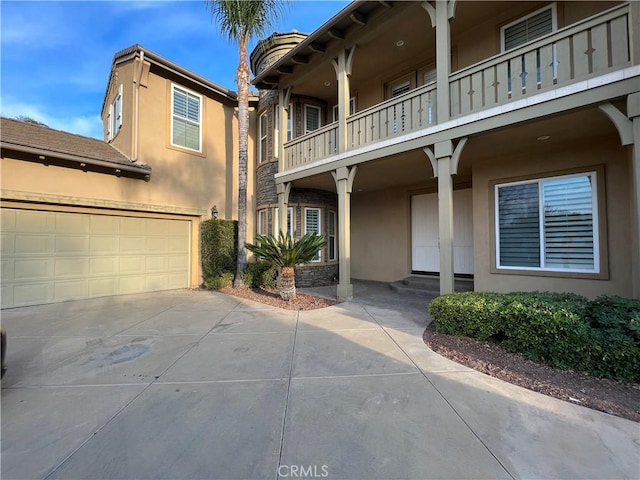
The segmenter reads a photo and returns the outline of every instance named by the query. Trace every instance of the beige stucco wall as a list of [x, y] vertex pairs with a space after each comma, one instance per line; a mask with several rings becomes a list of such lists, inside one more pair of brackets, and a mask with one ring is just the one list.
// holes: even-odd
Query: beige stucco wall
[[359, 192], [352, 194], [351, 207], [351, 252], [352, 256], [351, 271], [353, 278], [380, 281], [394, 281], [407, 277], [410, 272], [410, 257], [409, 253], [410, 239], [410, 226], [409, 195], [405, 189], [390, 189], [390, 190], [371, 192]]
[[[77, 212], [84, 206], [105, 206], [105, 214], [128, 210], [151, 212], [155, 215], [187, 215], [193, 221], [192, 236], [192, 285], [198, 285], [200, 280], [199, 249], [199, 222], [210, 217], [209, 210], [214, 205], [218, 206], [219, 218], [237, 219], [238, 174], [237, 117], [234, 107], [203, 95], [203, 153], [199, 154], [170, 146], [170, 94], [171, 82], [153, 72], [149, 74], [147, 86], [140, 89], [140, 110], [139, 161], [150, 165], [153, 169], [149, 183], [140, 180], [35, 163], [3, 157], [0, 186], [4, 192], [21, 192], [16, 200], [42, 195], [46, 204], [69, 202]], [[124, 84], [123, 112], [124, 118], [122, 129], [113, 143], [123, 152], [127, 144], [131, 145], [131, 129], [132, 93], [131, 82], [133, 71], [131, 63], [118, 68], [118, 83]], [[253, 232], [254, 191], [254, 142], [249, 140], [248, 221], [247, 232]], [[252, 111], [250, 122], [252, 139], [255, 120]], [[116, 88], [110, 90], [109, 101], [114, 99]]]
[[[507, 291], [532, 290], [565, 292], [569, 291], [592, 297], [604, 294], [631, 296], [630, 240], [631, 232], [629, 227], [630, 215], [629, 153], [627, 147], [622, 147], [616, 135], [570, 145], [560, 146], [544, 155], [532, 156], [525, 153], [515, 157], [499, 158], [473, 166], [474, 255], [475, 289], [479, 291]], [[604, 165], [606, 220], [607, 224], [605, 253], [608, 267], [608, 279], [573, 278], [569, 275], [562, 277], [491, 273], [491, 261], [492, 245], [490, 240], [495, 228], [489, 214], [492, 204], [493, 190], [490, 185], [492, 181], [522, 176], [537, 178], [542, 174], [576, 168], [585, 169], [599, 165]]]

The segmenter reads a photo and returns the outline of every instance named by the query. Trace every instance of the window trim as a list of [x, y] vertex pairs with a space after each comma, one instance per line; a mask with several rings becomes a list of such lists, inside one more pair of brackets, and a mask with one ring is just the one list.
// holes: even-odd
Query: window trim
[[[304, 129], [305, 135], [317, 130], [321, 128], [322, 126], [322, 108], [316, 105], [306, 104], [304, 106]], [[318, 114], [318, 128], [313, 130], [308, 130], [307, 127], [308, 126], [307, 121], [307, 111], [309, 108], [317, 110]]]
[[[261, 164], [267, 160], [268, 154], [267, 150], [268, 146], [268, 126], [267, 111], [263, 111], [258, 117], [258, 155], [258, 164]], [[264, 136], [262, 133], [262, 123], [264, 120]], [[277, 157], [277, 150], [276, 155]]]
[[[543, 12], [544, 11], [550, 9], [552, 14], [552, 33], [558, 29], [558, 23], [557, 6], [556, 2], [549, 4], [544, 6], [530, 13], [523, 16], [519, 17], [515, 20], [507, 24], [503, 25], [500, 29], [500, 50], [503, 54], [505, 51], [506, 43], [505, 34], [505, 30]], [[518, 46], [511, 49], [519, 48], [521, 46]]]
[[[356, 111], [356, 100], [355, 96], [351, 96], [349, 100], [349, 109], [350, 111], [349, 116], [353, 115]], [[338, 119], [338, 110], [339, 106], [340, 105], [336, 104], [332, 107], [332, 121], [337, 123]]]
[[[312, 211], [318, 211], [318, 231], [316, 232], [318, 235], [322, 235], [322, 208], [316, 207], [304, 207], [303, 218], [304, 228], [303, 235], [310, 233], [307, 228], [307, 212]], [[323, 249], [322, 248], [318, 250], [317, 258], [310, 261], [310, 263], [317, 263], [322, 262], [322, 257], [323, 257], [322, 253]]]
[[[295, 233], [295, 229], [294, 220], [295, 218], [293, 212], [293, 207], [287, 207], [287, 216], [288, 224], [290, 220], [291, 227], [288, 231], [289, 236], [293, 237]], [[274, 212], [274, 223], [273, 221], [274, 236], [279, 236], [279, 207], [275, 207]]]
[[[328, 261], [336, 261], [338, 258], [337, 230], [338, 227], [337, 222], [337, 211], [329, 209], [328, 213], [327, 230], [327, 253]], [[333, 242], [333, 258], [331, 255], [331, 250], [330, 246]], [[333, 221], [331, 220], [333, 215]], [[333, 230], [333, 233], [330, 231]]]
[[[489, 195], [491, 204], [489, 209], [490, 273], [497, 274], [565, 278], [579, 278], [605, 280], [609, 279], [609, 268], [607, 248], [607, 234], [608, 230], [606, 212], [605, 173], [604, 165], [593, 165], [591, 166], [537, 174], [493, 180], [489, 181]], [[595, 174], [595, 190], [593, 215], [597, 217], [597, 232], [594, 225], [594, 258], [597, 254], [599, 261], [599, 272], [592, 271], [576, 270], [533, 269], [525, 267], [498, 267], [499, 252], [498, 231], [499, 218], [497, 212], [498, 205], [497, 198], [497, 186], [520, 183], [538, 182], [559, 177], [584, 175], [590, 173]]]
[[257, 234], [266, 235], [268, 234], [268, 209], [258, 209], [257, 213], [256, 232]]
[[[171, 146], [176, 148], [198, 153], [203, 153], [203, 115], [204, 103], [202, 95], [199, 94], [187, 88], [171, 82], [170, 99], [169, 109], [170, 107], [170, 137], [169, 141]], [[197, 124], [198, 128], [198, 135], [199, 149], [195, 149], [174, 143], [173, 139], [174, 135], [174, 118], [175, 116], [174, 111], [175, 91], [176, 89], [180, 90], [188, 94], [190, 94], [198, 98], [199, 103], [198, 120]], [[191, 123], [196, 124], [192, 120], [184, 119]]]

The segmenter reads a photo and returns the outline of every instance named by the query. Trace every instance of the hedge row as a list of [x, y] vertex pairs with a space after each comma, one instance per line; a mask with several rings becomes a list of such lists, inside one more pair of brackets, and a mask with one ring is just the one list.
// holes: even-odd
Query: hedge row
[[498, 293], [466, 292], [440, 296], [430, 303], [429, 312], [435, 321], [436, 330], [441, 333], [497, 341], [508, 351], [521, 353], [535, 361], [547, 363], [557, 368], [581, 370], [595, 375], [627, 382], [640, 382], [640, 301], [613, 296], [602, 296], [592, 301], [579, 295], [564, 293], [532, 292]]
[[227, 285], [233, 278], [236, 270], [237, 252], [237, 221], [217, 219], [212, 219], [201, 222], [201, 260], [204, 283], [205, 287], [209, 289], [220, 289]]

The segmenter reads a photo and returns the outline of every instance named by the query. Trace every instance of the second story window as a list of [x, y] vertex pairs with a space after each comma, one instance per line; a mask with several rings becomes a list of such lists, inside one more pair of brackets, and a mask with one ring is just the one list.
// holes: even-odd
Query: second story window
[[555, 4], [552, 4], [501, 28], [501, 36], [502, 50], [506, 51], [517, 47], [535, 39], [551, 33], [557, 28], [555, 10]]
[[319, 107], [311, 105], [305, 105], [305, 134], [309, 133], [320, 128], [320, 122], [321, 110]]
[[[354, 114], [356, 110], [355, 105], [355, 97], [351, 97], [349, 103], [349, 115], [353, 115]], [[339, 113], [338, 109], [338, 105], [334, 105], [333, 110], [333, 122], [334, 122], [338, 121], [338, 117]]]
[[197, 151], [201, 151], [201, 109], [202, 97], [185, 89], [172, 85], [172, 105], [171, 128], [171, 143], [172, 145]]
[[259, 116], [259, 162], [262, 163], [268, 159], [267, 150], [267, 134], [268, 128], [267, 115], [266, 111]]
[[113, 140], [122, 126], [122, 108], [123, 84], [119, 85], [117, 94], [114, 100], [109, 106], [107, 121], [107, 141]]

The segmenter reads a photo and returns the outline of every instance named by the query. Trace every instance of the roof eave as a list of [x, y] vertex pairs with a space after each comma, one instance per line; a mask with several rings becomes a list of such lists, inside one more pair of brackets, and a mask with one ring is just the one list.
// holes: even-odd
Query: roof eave
[[91, 170], [90, 166], [98, 167], [102, 170], [106, 170], [117, 176], [125, 176], [143, 178], [147, 181], [150, 179], [152, 168], [148, 165], [128, 165], [125, 163], [115, 162], [89, 157], [59, 152], [51, 150], [23, 145], [4, 141], [0, 141], [0, 146], [2, 149], [36, 155], [38, 156], [38, 160], [46, 164], [48, 160], [54, 160], [59, 159], [77, 164], [78, 168], [85, 170]]
[[338, 23], [352, 14], [365, 0], [355, 0], [340, 11], [309, 35], [295, 47], [284, 55], [254, 78], [252, 83], [259, 88], [266, 86], [268, 88], [273, 88], [274, 82], [264, 82], [267, 77], [279, 77], [280, 75], [276, 70], [311, 44], [318, 40], [319, 37], [324, 34]]

